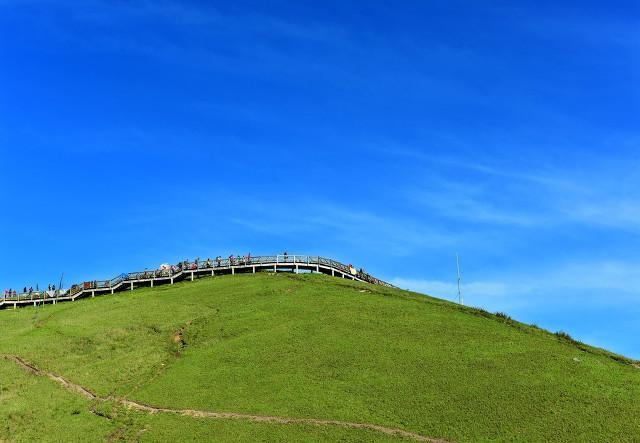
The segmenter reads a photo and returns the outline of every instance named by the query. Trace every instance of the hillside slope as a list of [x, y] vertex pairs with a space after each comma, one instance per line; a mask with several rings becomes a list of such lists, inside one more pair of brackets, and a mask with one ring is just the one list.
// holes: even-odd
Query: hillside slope
[[[439, 300], [399, 290], [316, 275], [259, 274], [205, 278], [195, 282], [146, 289], [65, 304], [0, 312], [0, 353], [8, 357], [0, 360], [0, 440], [101, 440], [177, 441], [212, 439], [219, 441], [315, 441], [319, 440], [384, 441], [401, 439], [371, 428], [346, 428], [329, 424], [259, 422], [237, 418], [214, 419], [170, 413], [151, 414], [123, 406], [122, 399], [167, 409], [229, 412], [259, 416], [301, 418], [372, 424], [448, 441], [634, 441], [640, 433], [640, 370], [602, 351], [581, 347], [544, 331]], [[11, 359], [15, 355], [44, 372], [54, 373], [93, 392], [99, 399], [81, 397], [52, 380], [24, 370]]]

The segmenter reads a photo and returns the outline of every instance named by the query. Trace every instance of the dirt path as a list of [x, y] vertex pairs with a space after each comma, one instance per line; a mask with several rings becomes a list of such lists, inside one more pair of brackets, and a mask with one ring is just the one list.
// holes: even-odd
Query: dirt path
[[14, 362], [21, 366], [25, 370], [36, 375], [48, 377], [50, 379], [57, 382], [67, 389], [83, 396], [89, 399], [99, 399], [97, 396], [87, 389], [79, 385], [73, 383], [61, 376], [49, 372], [45, 372], [39, 369], [17, 356], [5, 356], [6, 359]]
[[35, 375], [46, 377], [58, 383], [67, 389], [88, 399], [104, 401], [115, 401], [129, 408], [148, 413], [170, 413], [199, 418], [224, 419], [231, 419], [280, 424], [305, 424], [319, 426], [333, 426], [352, 429], [364, 429], [379, 432], [391, 436], [400, 437], [422, 442], [439, 443], [450, 443], [446, 440], [427, 437], [419, 434], [395, 428], [372, 424], [323, 419], [301, 418], [261, 415], [226, 412], [218, 412], [188, 409], [178, 409], [157, 407], [122, 398], [110, 397], [104, 398], [98, 396], [85, 387], [75, 384], [61, 376], [53, 373], [41, 370], [18, 356], [11, 355], [4, 358], [17, 364], [25, 370]]

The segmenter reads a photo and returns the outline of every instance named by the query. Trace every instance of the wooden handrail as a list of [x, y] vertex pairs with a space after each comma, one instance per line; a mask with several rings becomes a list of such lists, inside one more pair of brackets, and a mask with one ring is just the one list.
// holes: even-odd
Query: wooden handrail
[[51, 295], [50, 291], [35, 291], [30, 294], [23, 294], [17, 293], [15, 297], [11, 296], [2, 299], [0, 305], [19, 302], [67, 298], [75, 299], [82, 293], [117, 289], [122, 284], [126, 282], [145, 281], [160, 279], [174, 278], [186, 272], [196, 272], [204, 270], [229, 269], [258, 266], [272, 266], [296, 267], [300, 265], [315, 265], [334, 270], [357, 280], [388, 287], [396, 287], [388, 283], [374, 277], [367, 273], [358, 271], [353, 268], [335, 260], [318, 256], [291, 254], [282, 254], [278, 255], [233, 257], [225, 258], [188, 261], [184, 261], [172, 266], [167, 270], [149, 270], [126, 273], [121, 274], [109, 280], [94, 280], [72, 285], [69, 290], [63, 291], [59, 289]]

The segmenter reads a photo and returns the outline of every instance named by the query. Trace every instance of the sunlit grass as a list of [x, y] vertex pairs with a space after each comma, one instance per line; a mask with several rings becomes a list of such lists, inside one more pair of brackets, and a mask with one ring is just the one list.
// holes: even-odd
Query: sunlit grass
[[[316, 275], [278, 275], [261, 274], [218, 277], [56, 305], [0, 312], [0, 353], [19, 355], [42, 368], [61, 374], [103, 396], [116, 395], [158, 406], [374, 423], [457, 441], [505, 440], [526, 441], [632, 441], [640, 432], [640, 371], [618, 357], [510, 319], [505, 313], [497, 315], [402, 291]], [[109, 419], [89, 412], [91, 405], [47, 380], [23, 373], [9, 362], [2, 362], [1, 370], [17, 375], [4, 385], [2, 395], [11, 402], [10, 413], [0, 410], [5, 427], [0, 429], [0, 438], [30, 440], [33, 434], [15, 429], [53, 429], [51, 436], [63, 436], [68, 422], [82, 419], [82, 432], [88, 437], [154, 440], [202, 439], [205, 435], [217, 440], [365, 440], [389, 438], [363, 431], [228, 421], [217, 422], [170, 415], [148, 416], [113, 406], [114, 416]], [[39, 408], [41, 392], [49, 398], [48, 415], [31, 413]]]

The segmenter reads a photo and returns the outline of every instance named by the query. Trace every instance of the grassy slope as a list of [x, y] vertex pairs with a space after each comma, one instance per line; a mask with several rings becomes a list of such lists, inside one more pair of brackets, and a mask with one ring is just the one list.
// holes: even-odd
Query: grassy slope
[[392, 440], [373, 432], [300, 425], [283, 425], [226, 420], [216, 420], [187, 418], [176, 415], [150, 415], [128, 410], [113, 404], [91, 401], [62, 389], [55, 383], [43, 377], [37, 377], [17, 369], [13, 363], [0, 359], [0, 370], [2, 375], [0, 402], [0, 441], [78, 442], [113, 441], [199, 441], [235, 442], [240, 441], [284, 441], [288, 439], [296, 442], [333, 441], [359, 441], [388, 442]]
[[[160, 406], [300, 417], [324, 418], [380, 424], [458, 441], [514, 440], [520, 441], [632, 441], [640, 432], [640, 370], [613, 360], [603, 352], [588, 352], [536, 328], [505, 323], [443, 301], [405, 292], [319, 276], [264, 275], [220, 277], [36, 309], [0, 312], [0, 353], [19, 355], [41, 367], [56, 372], [103, 395], [114, 394]], [[231, 440], [356, 440], [387, 439], [367, 431], [206, 420], [163, 415], [149, 416], [115, 407], [109, 410], [110, 421], [89, 412], [91, 402], [74, 397], [50, 381], [21, 373], [12, 363], [2, 362], [0, 370], [13, 376], [3, 384], [2, 402], [12, 406], [0, 408], [0, 419], [9, 425], [0, 429], [0, 437], [28, 440], [44, 428], [52, 440], [73, 425], [88, 440], [110, 435], [145, 440], [201, 439], [210, 435]], [[172, 340], [177, 331], [181, 331], [186, 347]], [[31, 413], [43, 408], [50, 412], [44, 415]], [[37, 419], [32, 428], [25, 423]]]

